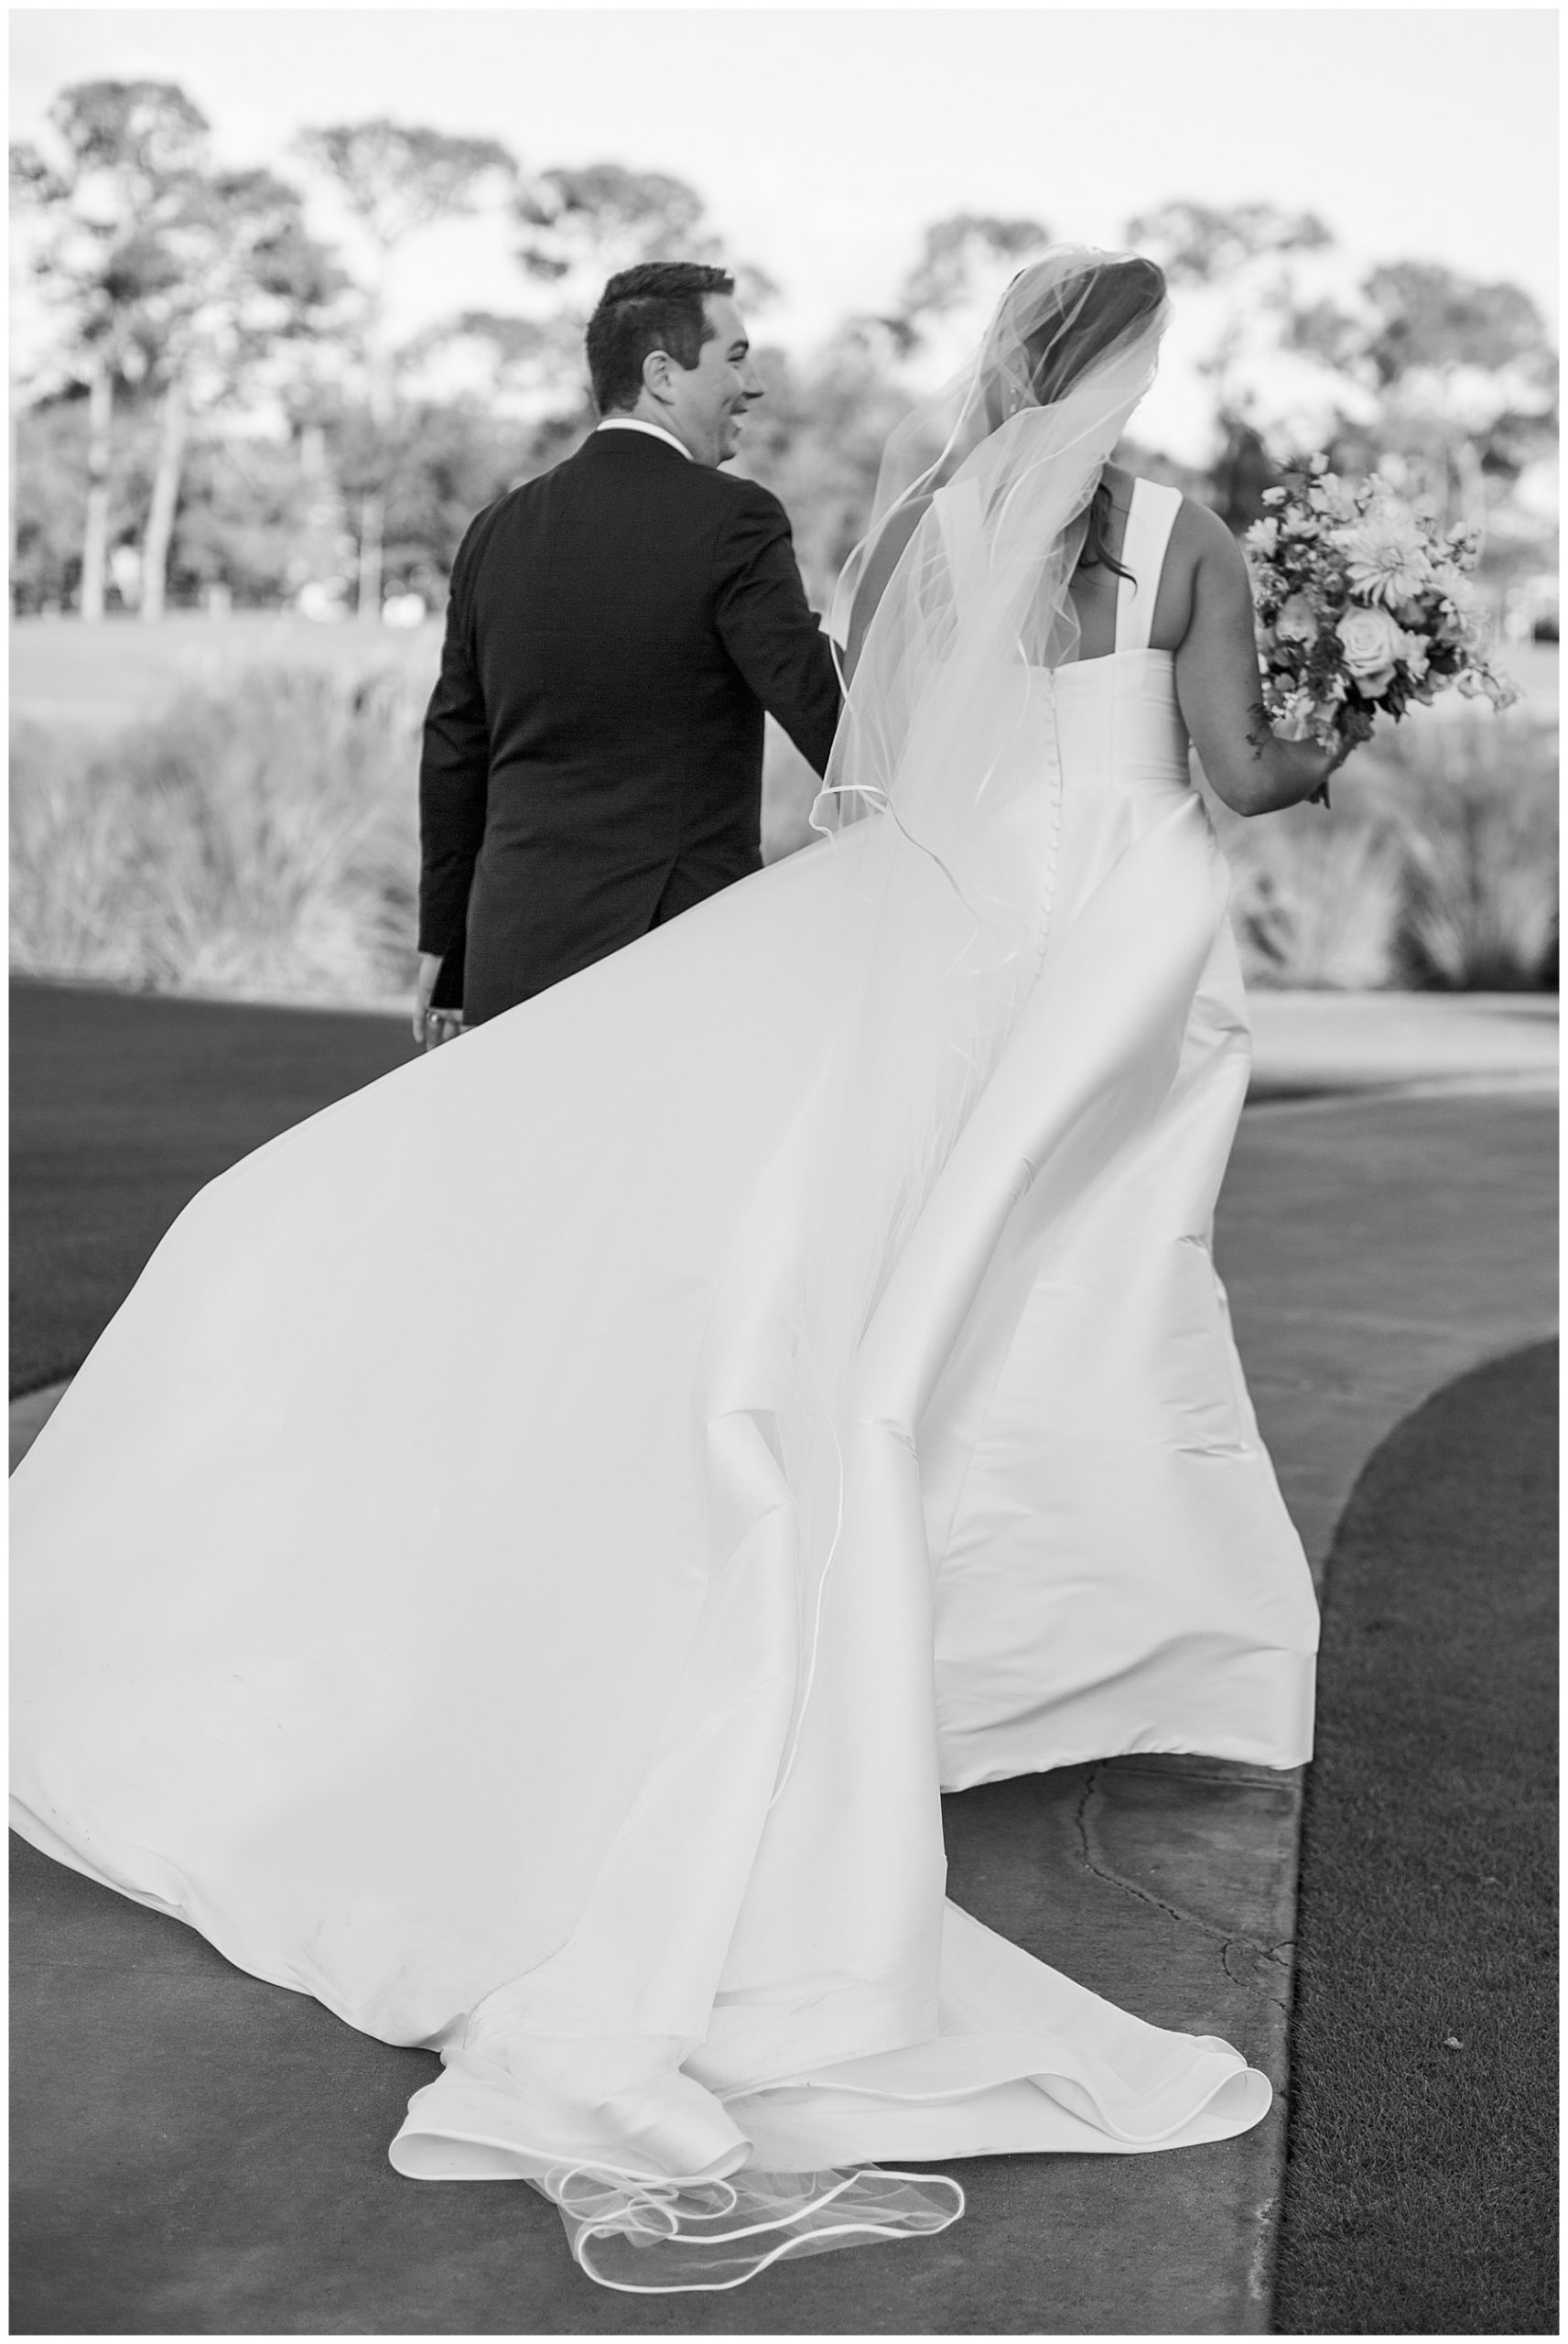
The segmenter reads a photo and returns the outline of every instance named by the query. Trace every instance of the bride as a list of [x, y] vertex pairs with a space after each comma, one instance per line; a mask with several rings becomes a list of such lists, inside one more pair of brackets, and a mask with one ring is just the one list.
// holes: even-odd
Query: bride
[[1220, 796], [1253, 813], [1312, 795], [1330, 760], [1263, 727], [1242, 558], [1213, 515], [1109, 461], [1153, 369], [1166, 308], [1159, 271], [1139, 257], [1057, 247], [1014, 279], [964, 375], [897, 432], [842, 600], [853, 677], [811, 848], [281, 1136], [207, 1188], [169, 1232], [15, 1479], [16, 1828], [52, 1858], [200, 1929], [229, 1959], [384, 2040], [441, 2052], [390, 2152], [406, 2176], [528, 2179], [556, 2199], [584, 2269], [627, 2289], [732, 2285], [779, 2255], [941, 2228], [962, 2209], [957, 2184], [884, 2165], [1044, 2150], [1141, 2152], [1227, 2137], [1260, 2120], [1270, 2087], [1223, 2041], [1160, 2031], [1098, 2000], [945, 1903], [940, 1791], [1122, 1752], [1199, 1752], [1284, 1768], [1308, 1756], [1315, 1612], [1307, 1570], [1254, 1425], [1210, 1254], [1211, 1213], [1247, 1081], [1248, 1034], [1219, 853], [1188, 774], [1189, 735]]

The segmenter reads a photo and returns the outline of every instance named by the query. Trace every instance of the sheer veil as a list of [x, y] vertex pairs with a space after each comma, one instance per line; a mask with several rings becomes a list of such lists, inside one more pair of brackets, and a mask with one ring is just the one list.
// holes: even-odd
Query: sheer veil
[[794, 1403], [780, 1427], [803, 1536], [803, 1649], [809, 1654], [841, 1514], [840, 1462], [854, 1397], [854, 1364], [881, 1288], [1007, 1039], [1048, 949], [1059, 779], [1051, 675], [1078, 652], [1071, 590], [1094, 493], [1128, 418], [1152, 381], [1168, 312], [1161, 272], [1141, 256], [1059, 245], [1014, 277], [967, 365], [893, 430], [883, 457], [869, 534], [848, 560], [835, 604], [833, 632], [853, 658], [845, 711], [812, 822], [833, 838], [854, 946], [820, 1097], [814, 1210], [803, 1241]]
[[[831, 632], [856, 655], [856, 668], [823, 796], [885, 802], [899, 776], [912, 717], [942, 662], [952, 698], [972, 679], [950, 672], [954, 655], [982, 652], [1050, 668], [1075, 656], [1077, 632], [1067, 589], [1083, 543], [1079, 522], [1128, 418], [1152, 384], [1168, 314], [1160, 271], [1141, 256], [1065, 245], [1052, 248], [1011, 280], [977, 347], [956, 375], [916, 406], [892, 432], [882, 457], [868, 533], [849, 557], [836, 591]], [[935, 497], [957, 488], [980, 517], [980, 531], [955, 543], [932, 515]], [[833, 821], [820, 798], [815, 818], [823, 828]], [[964, 810], [954, 792], [950, 813], [961, 821]]]

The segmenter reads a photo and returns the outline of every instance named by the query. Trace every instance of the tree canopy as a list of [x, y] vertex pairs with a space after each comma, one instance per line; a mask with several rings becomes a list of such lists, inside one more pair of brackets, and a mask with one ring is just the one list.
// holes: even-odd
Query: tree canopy
[[[778, 288], [729, 245], [701, 191], [683, 177], [611, 160], [534, 167], [499, 142], [381, 115], [308, 129], [277, 168], [233, 168], [214, 156], [207, 121], [177, 83], [86, 80], [59, 93], [38, 141], [11, 147], [12, 199], [39, 322], [23, 341], [15, 590], [24, 607], [71, 599], [87, 613], [138, 591], [147, 613], [212, 581], [263, 601], [302, 591], [379, 619], [384, 593], [412, 582], [437, 593], [471, 511], [571, 448], [591, 422], [581, 330], [607, 277], [651, 257], [700, 258], [730, 268], [743, 309], [764, 318]], [[1186, 385], [1183, 433], [1160, 385], [1138, 420], [1141, 459], [1210, 499], [1238, 528], [1251, 517], [1275, 461], [1323, 444], [1351, 468], [1399, 461], [1465, 513], [1504, 512], [1516, 483], [1550, 455], [1556, 421], [1556, 356], [1539, 309], [1519, 287], [1399, 255], [1357, 264], [1315, 213], [1260, 201], [1225, 207], [1181, 198], [1131, 220], [1125, 240], [1162, 264], [1176, 298], [1164, 373]], [[844, 318], [814, 352], [759, 349], [767, 390], [740, 462], [785, 497], [813, 591], [824, 597], [868, 513], [883, 440], [917, 389], [962, 357], [1007, 279], [1050, 239], [1043, 219], [975, 210], [927, 222], [885, 300]], [[400, 340], [395, 291], [407, 255], [444, 222], [479, 217], [516, 262], [515, 307], [459, 308]], [[332, 243], [316, 190], [337, 205]]]

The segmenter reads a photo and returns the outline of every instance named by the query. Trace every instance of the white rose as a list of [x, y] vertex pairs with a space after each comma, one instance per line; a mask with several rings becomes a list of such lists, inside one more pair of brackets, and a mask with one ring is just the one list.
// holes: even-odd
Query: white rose
[[1310, 642], [1315, 639], [1318, 630], [1317, 617], [1309, 600], [1304, 594], [1298, 592], [1289, 598], [1276, 617], [1274, 624], [1277, 638], [1288, 641]]
[[1379, 697], [1392, 678], [1394, 663], [1401, 646], [1401, 633], [1385, 609], [1374, 607], [1356, 607], [1348, 610], [1336, 624], [1345, 665], [1362, 697], [1372, 699]]

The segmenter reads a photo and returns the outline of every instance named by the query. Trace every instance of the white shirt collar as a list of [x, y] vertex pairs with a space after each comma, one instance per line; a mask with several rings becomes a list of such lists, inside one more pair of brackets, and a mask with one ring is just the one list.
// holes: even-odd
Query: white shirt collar
[[639, 431], [658, 439], [674, 448], [688, 461], [694, 461], [690, 451], [674, 434], [658, 425], [633, 416], [617, 415], [604, 418], [596, 427], [597, 432], [619, 429]]

